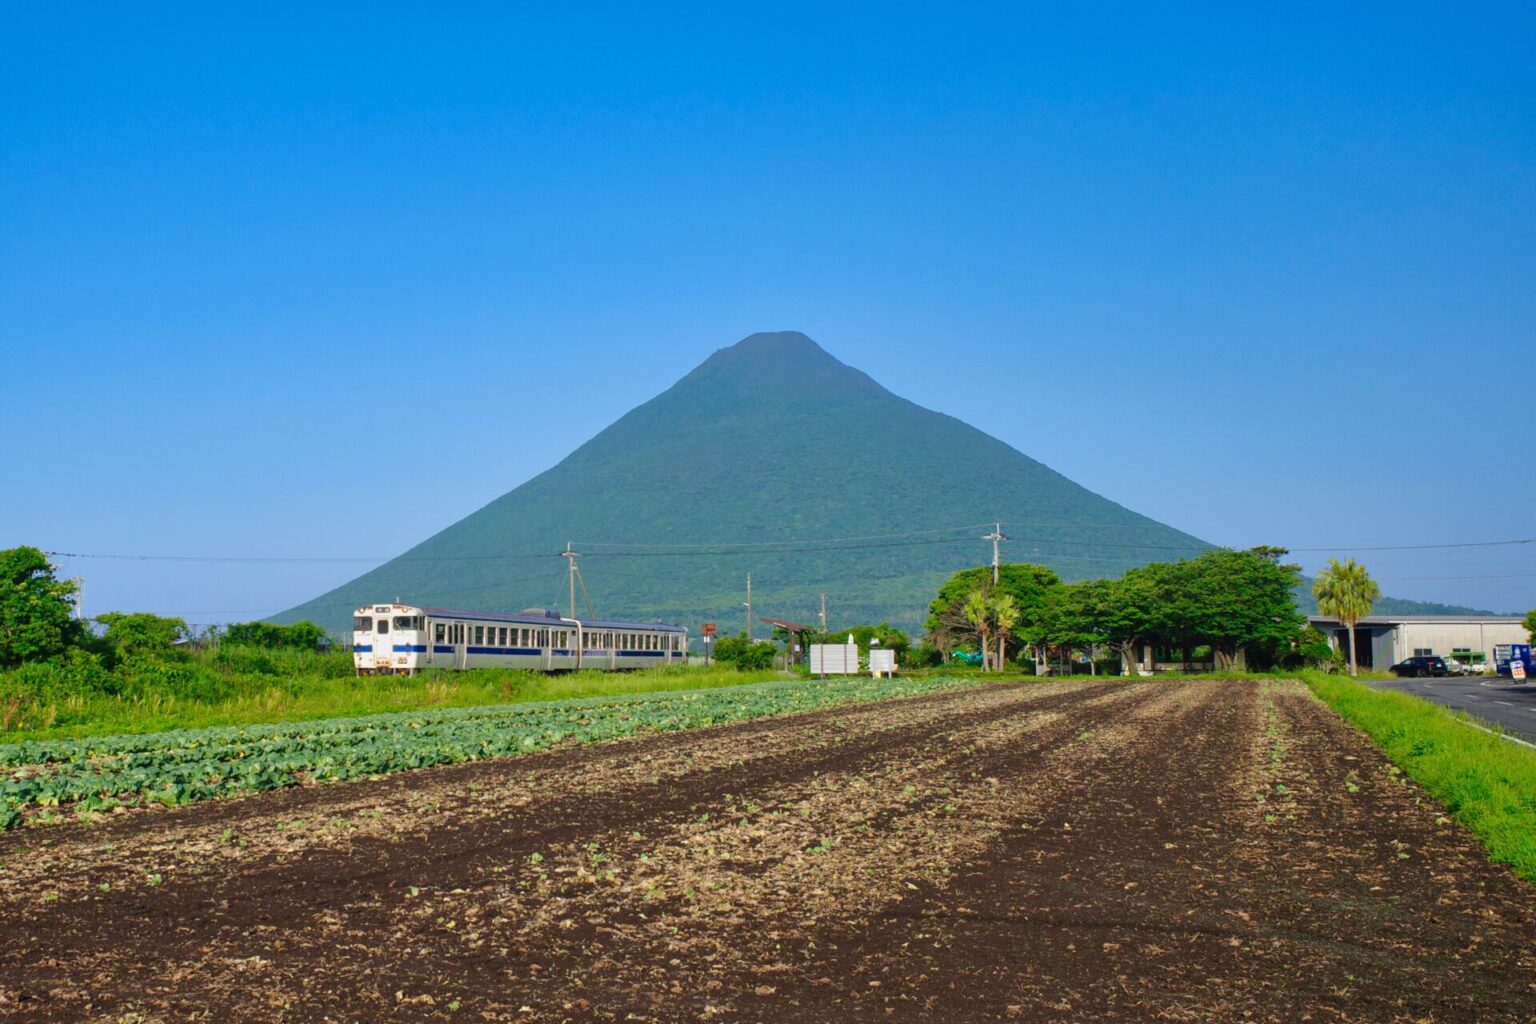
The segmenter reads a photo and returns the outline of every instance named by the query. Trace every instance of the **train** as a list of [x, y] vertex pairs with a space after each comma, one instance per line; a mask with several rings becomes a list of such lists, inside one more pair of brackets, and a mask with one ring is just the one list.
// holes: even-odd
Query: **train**
[[496, 667], [554, 672], [587, 669], [618, 671], [685, 663], [688, 655], [688, 630], [678, 625], [576, 619], [548, 609], [529, 609], [515, 613], [412, 606], [396, 602], [362, 606], [355, 610], [352, 639], [357, 675], [414, 675], [431, 668], [457, 670]]

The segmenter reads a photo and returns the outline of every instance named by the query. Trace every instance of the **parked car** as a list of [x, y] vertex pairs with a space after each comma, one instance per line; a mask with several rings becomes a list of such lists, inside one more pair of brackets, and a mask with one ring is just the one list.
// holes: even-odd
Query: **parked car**
[[1400, 677], [1419, 677], [1423, 676], [1442, 677], [1450, 675], [1450, 670], [1442, 656], [1414, 656], [1390, 667], [1389, 671]]
[[1459, 660], [1453, 656], [1445, 656], [1443, 659], [1449, 674], [1455, 676], [1462, 676], [1474, 674], [1474, 670], [1470, 665]]

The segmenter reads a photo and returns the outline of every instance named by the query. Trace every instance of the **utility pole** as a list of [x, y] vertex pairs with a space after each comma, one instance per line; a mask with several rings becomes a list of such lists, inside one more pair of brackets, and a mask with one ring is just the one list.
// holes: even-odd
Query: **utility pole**
[[75, 583], [74, 604], [74, 616], [76, 620], [83, 620], [83, 592], [85, 580], [83, 577], [77, 577], [69, 581]]
[[749, 643], [753, 641], [752, 632], [752, 577], [749, 571], [746, 578], [746, 630]]
[[581, 556], [574, 550], [573, 542], [568, 542], [567, 548], [560, 555], [568, 560], [569, 593], [569, 618], [576, 619], [575, 599], [577, 574], [576, 559]]
[[1000, 549], [999, 545], [1001, 541], [1008, 539], [1002, 532], [1000, 523], [996, 523], [994, 531], [990, 534], [984, 536], [980, 539], [992, 541], [993, 551], [991, 566], [992, 570], [992, 582], [995, 587], [998, 583], [999, 579]]
[[825, 633], [827, 628], [826, 596], [824, 593], [820, 595], [820, 627], [822, 632]]

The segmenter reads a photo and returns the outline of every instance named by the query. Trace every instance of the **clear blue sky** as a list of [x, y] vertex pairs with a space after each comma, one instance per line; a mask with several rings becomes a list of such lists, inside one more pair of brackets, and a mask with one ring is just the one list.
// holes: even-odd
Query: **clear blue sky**
[[[486, 9], [378, 5], [8, 5], [0, 17], [0, 423], [7, 439], [0, 540], [71, 552], [389, 557], [535, 474], [720, 347], [759, 329], [799, 329], [908, 399], [962, 417], [1108, 497], [1214, 542], [1311, 547], [1493, 540], [1536, 535], [1536, 387], [1536, 8], [1523, 4], [1116, 7], [1021, 13], [1021, 6], [731, 5]], [[278, 610], [352, 576], [362, 565], [67, 562], [87, 579], [87, 610], [146, 609], [212, 622]], [[1536, 606], [1536, 544], [1516, 548], [1362, 555], [1390, 593], [1508, 609]]]

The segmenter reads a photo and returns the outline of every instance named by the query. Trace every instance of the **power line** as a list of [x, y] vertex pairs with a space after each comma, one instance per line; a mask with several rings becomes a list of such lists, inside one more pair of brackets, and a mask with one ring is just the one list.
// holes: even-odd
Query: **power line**
[[[854, 538], [849, 541], [820, 540], [811, 542], [773, 541], [695, 545], [645, 544], [646, 550], [588, 551], [587, 557], [609, 558], [672, 557], [737, 557], [767, 554], [795, 554], [970, 543], [974, 543], [975, 537], [930, 538], [920, 539], [868, 540]], [[266, 564], [379, 563], [430, 563], [538, 560], [559, 556], [544, 552], [417, 557], [409, 556], [281, 556], [163, 555], [45, 551], [48, 556], [58, 558], [196, 563], [205, 562]], [[1317, 553], [1351, 551], [1393, 551], [1491, 548], [1534, 544], [1536, 537], [1501, 540], [1400, 545], [1342, 545], [1287, 548], [1290, 553]], [[1010, 535], [1009, 539], [1033, 546], [1037, 554], [1040, 544], [1114, 549], [1201, 552], [1221, 545], [1166, 545], [1106, 542], [1102, 540], [1020, 535]], [[941, 531], [922, 531], [890, 537], [915, 538], [938, 532], [952, 532], [951, 527]], [[1090, 560], [1088, 555], [1061, 555], [1067, 558]], [[606, 542], [586, 542], [587, 547]]]
[[610, 541], [581, 541], [583, 547], [614, 546], [640, 548], [681, 548], [686, 549], [720, 547], [754, 547], [787, 544], [845, 544], [850, 542], [898, 539], [980, 529], [995, 525], [990, 522], [972, 525], [912, 531], [902, 533], [884, 534], [802, 541], [796, 540], [741, 542], [681, 542], [641, 543]]
[[1536, 538], [1526, 538], [1509, 540], [1403, 545], [1384, 545], [1378, 546], [1352, 545], [1344, 545], [1329, 547], [1299, 547], [1286, 549], [1293, 553], [1310, 553], [1336, 551], [1390, 551], [1413, 550], [1480, 548], [1521, 545], [1536, 543]]

